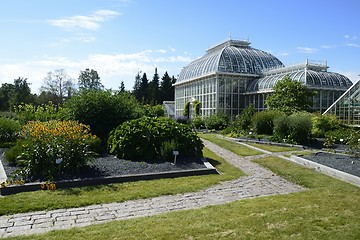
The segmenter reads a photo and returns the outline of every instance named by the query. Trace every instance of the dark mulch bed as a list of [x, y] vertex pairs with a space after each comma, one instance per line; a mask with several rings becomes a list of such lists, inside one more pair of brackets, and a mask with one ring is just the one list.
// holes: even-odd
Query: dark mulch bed
[[[187, 170], [200, 169], [207, 168], [204, 164], [201, 159], [188, 158], [186, 159], [177, 159], [176, 166], [169, 162], [154, 162], [134, 161], [119, 159], [112, 155], [104, 155], [96, 158], [88, 167], [83, 169], [77, 174], [69, 176], [62, 176], [55, 180], [86, 179], [104, 177], [118, 176], [138, 174], [156, 173], [165, 172]], [[3, 160], [3, 155], [4, 149], [0, 149], [0, 159], [4, 167], [7, 176], [9, 176], [19, 168], [10, 164], [5, 160]], [[27, 179], [27, 182], [31, 181], [33, 182], [39, 179]]]
[[301, 157], [326, 166], [357, 176], [360, 177], [360, 158], [352, 157], [348, 155], [336, 154], [329, 153], [325, 152], [317, 152], [317, 153], [310, 155], [305, 156], [301, 156]]

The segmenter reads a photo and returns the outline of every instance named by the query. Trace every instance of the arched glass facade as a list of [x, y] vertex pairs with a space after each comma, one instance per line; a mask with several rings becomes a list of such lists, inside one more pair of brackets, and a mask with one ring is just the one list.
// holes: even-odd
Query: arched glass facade
[[352, 85], [351, 81], [343, 75], [331, 72], [327, 72], [327, 65], [322, 63], [318, 63], [306, 61], [306, 63], [290, 67], [285, 67], [280, 60], [268, 53], [251, 47], [249, 42], [245, 41], [230, 40], [208, 50], [205, 56], [192, 62], [182, 70], [175, 85], [175, 113], [178, 117], [182, 115], [185, 104], [193, 99], [202, 103], [201, 112], [201, 116], [208, 116], [219, 112], [223, 112], [233, 116], [239, 114], [248, 104], [253, 104], [258, 111], [264, 110], [266, 98], [272, 91], [272, 89], [276, 82], [288, 75], [291, 79], [299, 81], [311, 88], [316, 90], [317, 94], [314, 98], [314, 110], [323, 112]]
[[339, 98], [326, 110], [324, 114], [333, 114], [338, 116], [340, 120], [341, 120], [347, 124], [360, 126], [360, 79]]

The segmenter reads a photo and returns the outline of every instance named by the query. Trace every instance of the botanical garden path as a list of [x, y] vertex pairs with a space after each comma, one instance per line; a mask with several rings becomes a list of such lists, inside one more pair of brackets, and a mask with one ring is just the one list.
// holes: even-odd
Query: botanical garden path
[[281, 194], [286, 194], [304, 190], [304, 188], [289, 182], [277, 176], [273, 173], [249, 161], [249, 158], [243, 158], [210, 142], [203, 140], [206, 147], [235, 166], [243, 170], [247, 175], [236, 180], [224, 182], [198, 192], [163, 196], [147, 199], [136, 200], [119, 203], [114, 203], [88, 206], [79, 208], [54, 210], [50, 211], [42, 211], [4, 216], [0, 216], [0, 237], [4, 237], [20, 235], [26, 235], [38, 233], [44, 233], [52, 230], [72, 228], [104, 223], [115, 220], [123, 220], [127, 219], [154, 215], [172, 211], [202, 208], [206, 206], [223, 204], [242, 199]]

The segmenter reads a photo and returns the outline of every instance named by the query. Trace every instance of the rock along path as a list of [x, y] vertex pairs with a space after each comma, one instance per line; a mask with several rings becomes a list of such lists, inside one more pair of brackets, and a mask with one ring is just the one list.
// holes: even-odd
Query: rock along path
[[164, 212], [201, 208], [207, 206], [224, 204], [242, 199], [281, 194], [286, 194], [304, 190], [304, 188], [289, 182], [277, 176], [273, 173], [247, 160], [249, 158], [243, 158], [208, 141], [203, 140], [206, 147], [226, 160], [230, 163], [244, 171], [247, 175], [236, 180], [224, 182], [198, 192], [163, 196], [147, 199], [136, 200], [119, 203], [114, 203], [88, 206], [79, 208], [32, 212], [5, 216], [0, 216], [0, 237], [5, 237], [21, 235], [27, 235], [47, 232], [52, 230], [65, 229], [103, 223], [115, 220], [123, 220], [133, 218], [156, 215]]

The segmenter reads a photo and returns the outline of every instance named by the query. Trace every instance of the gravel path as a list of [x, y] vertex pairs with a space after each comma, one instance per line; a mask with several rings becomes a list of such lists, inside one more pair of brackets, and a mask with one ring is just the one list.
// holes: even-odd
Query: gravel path
[[86, 226], [96, 224], [117, 220], [123, 220], [133, 218], [156, 215], [162, 213], [172, 211], [201, 208], [207, 206], [224, 204], [242, 199], [281, 194], [286, 194], [305, 190], [304, 188], [289, 182], [275, 175], [270, 171], [263, 168], [239, 156], [216, 145], [204, 140], [205, 146], [235, 166], [243, 170], [248, 176], [231, 181], [224, 182], [198, 192], [174, 195], [116, 203], [104, 204], [71, 209], [62, 209], [50, 211], [43, 211], [5, 216], [0, 216], [0, 237], [4, 237], [20, 235], [26, 235], [38, 233], [44, 233], [52, 230]]

